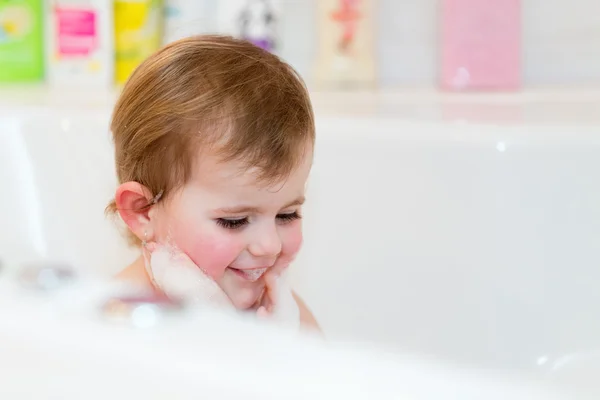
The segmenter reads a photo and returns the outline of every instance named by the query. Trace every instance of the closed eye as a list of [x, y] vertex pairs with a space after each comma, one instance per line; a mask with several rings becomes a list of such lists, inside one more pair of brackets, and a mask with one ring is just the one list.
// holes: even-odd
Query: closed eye
[[245, 218], [235, 219], [230, 219], [220, 218], [216, 220], [217, 224], [222, 227], [224, 228], [233, 230], [242, 228], [243, 227], [249, 223], [249, 221], [247, 217], [243, 217]]
[[[230, 219], [224, 218], [218, 218], [216, 221], [217, 224], [223, 228], [233, 230], [240, 229], [249, 224], [250, 222], [248, 216], [243, 218]], [[284, 224], [300, 219], [301, 215], [296, 211], [295, 212], [278, 214], [276, 217], [279, 223]]]
[[282, 223], [288, 223], [292, 221], [297, 220], [301, 218], [301, 215], [296, 211], [292, 213], [279, 214], [277, 215], [277, 219]]

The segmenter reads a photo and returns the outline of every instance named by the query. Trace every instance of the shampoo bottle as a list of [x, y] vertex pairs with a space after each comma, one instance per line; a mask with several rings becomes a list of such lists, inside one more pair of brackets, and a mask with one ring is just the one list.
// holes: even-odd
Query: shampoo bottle
[[64, 85], [93, 86], [109, 87], [113, 81], [113, 46], [112, 23], [112, 2], [108, 0], [53, 0], [49, 2], [48, 17], [46, 28], [47, 46], [46, 50], [47, 58], [47, 78], [50, 84]]
[[114, 0], [115, 58], [115, 72], [117, 84], [124, 84], [130, 75], [138, 65], [159, 48], [162, 42], [162, 20], [163, 10], [162, 1], [158, 0]]
[[441, 72], [440, 83], [442, 88], [448, 90], [506, 90], [517, 89], [520, 84], [521, 0], [443, 0], [441, 14]]
[[222, 33], [231, 34], [237, 37], [247, 40], [264, 49], [272, 52], [276, 52], [280, 45], [279, 27], [281, 6], [280, 1], [274, 0], [229, 0], [227, 1], [219, 1], [218, 19], [219, 23], [218, 30]]
[[318, 86], [329, 88], [373, 88], [376, 83], [376, 73], [374, 43], [374, 0], [318, 0], [318, 52], [315, 75], [315, 81]]
[[0, 5], [0, 82], [28, 82], [41, 81], [44, 76], [43, 23], [43, 7], [42, 0], [1, 0]]

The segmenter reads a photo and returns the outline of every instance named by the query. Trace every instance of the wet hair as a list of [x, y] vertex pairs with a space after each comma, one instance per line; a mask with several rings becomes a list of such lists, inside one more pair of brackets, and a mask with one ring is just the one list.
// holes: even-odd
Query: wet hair
[[[315, 129], [312, 106], [304, 83], [292, 67], [273, 54], [254, 45], [247, 41], [219, 35], [204, 35], [186, 38], [167, 45], [140, 64], [126, 83], [114, 109], [111, 126], [115, 149], [115, 165], [119, 183], [134, 181], [140, 183], [149, 191], [150, 205], [166, 199], [189, 181], [198, 158], [204, 153], [216, 155], [221, 162], [239, 161], [245, 167], [259, 170], [257, 180], [267, 183], [285, 179], [301, 162], [306, 151], [314, 145]], [[107, 214], [117, 214], [117, 207], [114, 199], [106, 208]], [[129, 231], [131, 244], [139, 244], [139, 240]]]

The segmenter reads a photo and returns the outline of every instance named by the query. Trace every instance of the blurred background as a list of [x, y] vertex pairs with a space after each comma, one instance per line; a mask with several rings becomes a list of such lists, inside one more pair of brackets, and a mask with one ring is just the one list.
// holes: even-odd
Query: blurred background
[[354, 88], [361, 85], [372, 89], [387, 90], [403, 87], [457, 89], [500, 90], [559, 85], [583, 86], [600, 84], [600, 3], [593, 0], [478, 0], [164, 0], [63, 0], [3, 0], [0, 4], [0, 82], [42, 82], [56, 84], [86, 83], [100, 88], [123, 83], [131, 71], [143, 58], [163, 45], [186, 35], [205, 33], [226, 33], [248, 38], [267, 47], [295, 66], [313, 88], [333, 85]]

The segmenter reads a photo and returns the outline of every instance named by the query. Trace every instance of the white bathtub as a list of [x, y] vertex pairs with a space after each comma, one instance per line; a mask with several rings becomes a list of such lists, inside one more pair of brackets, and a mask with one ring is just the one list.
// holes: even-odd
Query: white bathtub
[[[305, 247], [294, 268], [295, 285], [314, 312], [329, 337], [372, 342], [414, 353], [432, 355], [475, 366], [539, 372], [550, 377], [592, 385], [600, 367], [600, 142], [599, 97], [589, 94], [558, 97], [535, 95], [480, 97], [397, 96], [355, 97], [345, 101], [336, 96], [316, 96], [318, 142], [305, 211]], [[0, 258], [8, 268], [39, 258], [65, 261], [85, 270], [110, 274], [127, 264], [136, 254], [125, 246], [113, 223], [104, 219], [103, 210], [115, 188], [108, 123], [112, 96], [77, 99], [42, 91], [1, 97], [0, 106], [0, 222]]]

